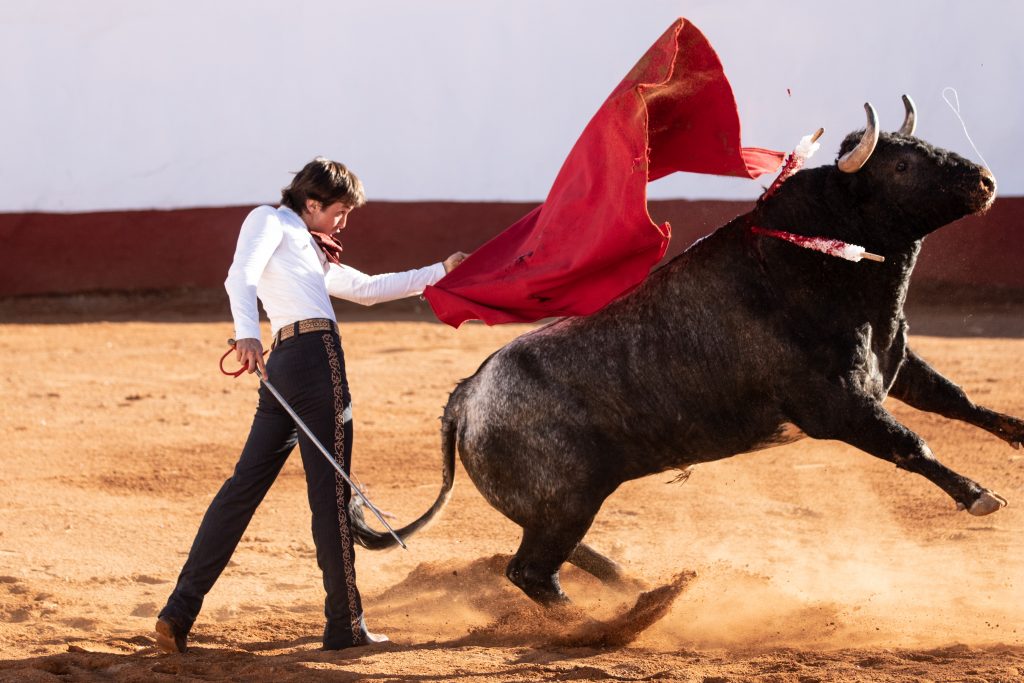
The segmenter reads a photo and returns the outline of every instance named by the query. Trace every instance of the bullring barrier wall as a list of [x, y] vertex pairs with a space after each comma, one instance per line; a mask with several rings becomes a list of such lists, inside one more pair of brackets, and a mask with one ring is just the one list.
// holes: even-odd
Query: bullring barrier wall
[[[0, 213], [0, 297], [188, 288], [220, 289], [230, 264], [240, 224], [253, 206], [77, 213]], [[502, 202], [397, 202], [375, 201], [354, 213], [344, 234], [345, 261], [368, 273], [402, 270], [439, 260], [455, 250], [471, 251], [531, 210], [536, 203]], [[968, 217], [928, 237], [914, 276], [914, 288], [1007, 295], [1024, 294], [1024, 242], [1019, 235], [1024, 216], [1024, 197], [1000, 198], [985, 215]], [[669, 257], [679, 253], [694, 241], [752, 207], [749, 201], [656, 200], [648, 203], [655, 221], [670, 221], [674, 232]]]

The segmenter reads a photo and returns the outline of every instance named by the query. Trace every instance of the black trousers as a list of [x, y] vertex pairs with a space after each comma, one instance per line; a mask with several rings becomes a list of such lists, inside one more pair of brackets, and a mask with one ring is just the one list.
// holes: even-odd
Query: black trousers
[[[205, 597], [228, 562], [255, 511], [276, 478], [296, 442], [300, 447], [312, 516], [312, 534], [326, 592], [324, 646], [332, 649], [365, 643], [361, 601], [356, 585], [353, 543], [348, 515], [349, 487], [267, 389], [260, 384], [258, 405], [248, 438], [232, 476], [223, 485], [206, 512], [172, 594], [159, 616], [169, 618], [187, 631], [191, 629]], [[349, 473], [353, 434], [350, 397], [340, 339], [335, 332], [312, 332], [285, 339], [271, 353], [266, 364], [270, 381], [321, 442]]]

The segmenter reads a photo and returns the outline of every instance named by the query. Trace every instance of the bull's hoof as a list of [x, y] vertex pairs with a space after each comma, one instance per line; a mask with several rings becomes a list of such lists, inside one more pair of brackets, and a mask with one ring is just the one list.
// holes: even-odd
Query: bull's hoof
[[571, 603], [568, 596], [562, 591], [557, 572], [553, 573], [538, 572], [534, 571], [517, 557], [513, 557], [507, 566], [505, 573], [507, 578], [530, 598], [542, 606], [547, 607], [554, 607]]
[[1006, 499], [996, 493], [989, 491], [984, 491], [971, 505], [968, 510], [971, 515], [978, 516], [983, 516], [993, 513], [1007, 505]]

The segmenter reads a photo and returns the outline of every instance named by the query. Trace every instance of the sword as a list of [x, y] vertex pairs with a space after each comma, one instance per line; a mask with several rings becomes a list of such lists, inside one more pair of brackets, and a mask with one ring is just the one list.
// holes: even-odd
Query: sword
[[[340, 465], [271, 383], [264, 376], [257, 366], [255, 373], [263, 384], [292, 418], [296, 424], [307, 436], [336, 471], [340, 475], [362, 502], [377, 518], [403, 549], [408, 549], [404, 542], [386, 520], [379, 510], [352, 481], [349, 476]], [[221, 370], [226, 374], [237, 377], [248, 368], [247, 364], [236, 373], [227, 372], [223, 367], [223, 362], [234, 348], [234, 342], [232, 338], [229, 342], [232, 348], [221, 358]]]

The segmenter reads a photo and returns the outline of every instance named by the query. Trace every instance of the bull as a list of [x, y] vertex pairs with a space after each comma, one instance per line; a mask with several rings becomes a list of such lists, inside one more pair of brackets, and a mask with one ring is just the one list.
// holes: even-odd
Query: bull
[[[915, 408], [976, 425], [1019, 448], [1024, 436], [1024, 421], [978, 405], [910, 348], [904, 305], [911, 275], [925, 235], [961, 217], [987, 209], [995, 199], [996, 182], [988, 170], [914, 136], [916, 114], [908, 97], [906, 119], [898, 132], [880, 132], [874, 109], [867, 103], [867, 127], [844, 138], [835, 164], [797, 172], [747, 214], [739, 216], [651, 274], [641, 286], [591, 316], [564, 318], [521, 336], [493, 354], [451, 393], [442, 418], [443, 485], [434, 506], [399, 534], [416, 532], [442, 508], [451, 492], [456, 450], [469, 476], [486, 500], [523, 529], [521, 544], [506, 568], [506, 576], [532, 599], [546, 606], [568, 600], [559, 583], [559, 568], [568, 560], [609, 583], [624, 580], [620, 565], [581, 542], [606, 498], [625, 481], [807, 438], [839, 440], [928, 479], [972, 515], [989, 515], [1007, 503], [1002, 497], [939, 462], [923, 439], [885, 410], [884, 399], [891, 395]], [[884, 263], [851, 263], [752, 231], [753, 226], [856, 243], [884, 256]], [[355, 515], [355, 536], [365, 547], [385, 548], [392, 539], [370, 529]]]

